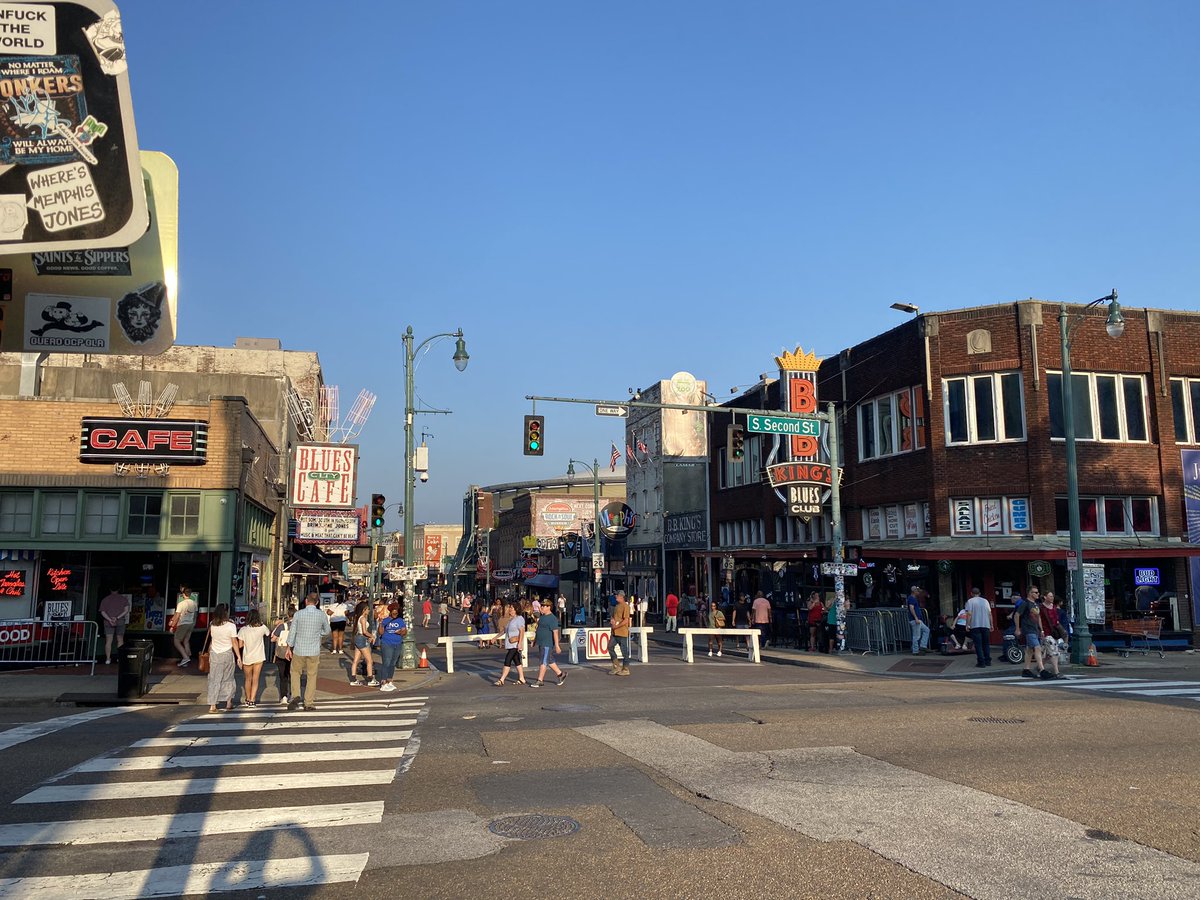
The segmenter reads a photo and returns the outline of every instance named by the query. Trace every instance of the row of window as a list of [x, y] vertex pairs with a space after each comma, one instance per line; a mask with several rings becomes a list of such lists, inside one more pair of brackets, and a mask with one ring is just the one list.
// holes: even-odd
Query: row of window
[[875, 398], [860, 404], [858, 420], [860, 459], [865, 460], [907, 453], [924, 447], [925, 408], [923, 387], [916, 386]]
[[40, 492], [35, 514], [35, 493], [27, 492], [0, 492], [0, 535], [33, 537], [54, 535], [91, 537], [118, 536], [121, 522], [125, 523], [124, 536], [159, 538], [165, 517], [168, 535], [182, 537], [198, 535], [200, 531], [200, 496], [196, 494], [172, 494], [164, 516], [164, 496], [160, 494], [127, 494], [123, 513], [121, 493]]

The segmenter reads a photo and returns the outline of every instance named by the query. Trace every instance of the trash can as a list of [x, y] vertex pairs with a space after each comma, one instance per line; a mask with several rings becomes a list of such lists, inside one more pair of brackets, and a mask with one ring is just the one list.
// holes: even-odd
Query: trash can
[[126, 642], [118, 651], [117, 696], [122, 699], [135, 699], [147, 694], [154, 647], [153, 642], [148, 640], [132, 640]]

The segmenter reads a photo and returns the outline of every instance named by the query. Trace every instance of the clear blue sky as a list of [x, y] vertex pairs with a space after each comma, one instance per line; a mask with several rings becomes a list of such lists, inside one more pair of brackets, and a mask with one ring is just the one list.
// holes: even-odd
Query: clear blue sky
[[888, 304], [901, 299], [929, 311], [1020, 299], [1089, 300], [1117, 287], [1126, 306], [1198, 309], [1199, 5], [1185, 2], [840, 3], [607, 0], [600, 2], [178, 2], [123, 0], [123, 13], [140, 145], [172, 155], [181, 175], [180, 342], [231, 345], [236, 335], [281, 337], [285, 348], [316, 350], [345, 403], [364, 386], [380, 396], [363, 436], [361, 492], [401, 497], [403, 370], [400, 334], [411, 323], [418, 338], [463, 327], [472, 361], [461, 376], [451, 365], [452, 341], [437, 341], [415, 370], [420, 398], [455, 414], [429, 417], [432, 480], [417, 488], [416, 521], [458, 521], [465, 486], [563, 473], [570, 455], [591, 460], [622, 440], [621, 420], [597, 419], [589, 408], [545, 404], [547, 455], [540, 459], [520, 456], [525, 394], [614, 398], [682, 369], [706, 380], [718, 398], [774, 369], [773, 355], [798, 344], [828, 356], [901, 321]]

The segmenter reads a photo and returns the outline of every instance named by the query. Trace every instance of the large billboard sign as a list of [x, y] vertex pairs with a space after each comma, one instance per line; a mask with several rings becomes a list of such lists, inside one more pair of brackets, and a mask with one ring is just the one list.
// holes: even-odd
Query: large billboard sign
[[301, 444], [296, 447], [293, 454], [289, 494], [289, 501], [292, 507], [310, 509], [349, 509], [354, 507], [357, 469], [358, 446], [349, 444]]
[[123, 32], [119, 12], [111, 0], [36, 0], [32, 2], [0, 2], [0, 254], [127, 246], [145, 234], [149, 221], [133, 118]]
[[173, 345], [176, 333], [178, 242], [178, 171], [172, 159], [159, 152], [143, 151], [142, 173], [152, 212], [150, 230], [128, 246], [46, 251], [0, 256], [0, 278], [5, 281], [0, 297], [3, 322], [0, 349], [15, 352], [36, 352], [157, 355]]

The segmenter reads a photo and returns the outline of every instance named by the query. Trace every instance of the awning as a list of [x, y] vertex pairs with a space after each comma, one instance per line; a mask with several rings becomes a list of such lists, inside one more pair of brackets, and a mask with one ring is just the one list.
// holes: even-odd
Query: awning
[[546, 573], [542, 573], [524, 580], [523, 584], [528, 587], [544, 588], [549, 589], [557, 589], [559, 585], [559, 578], [554, 575]]

